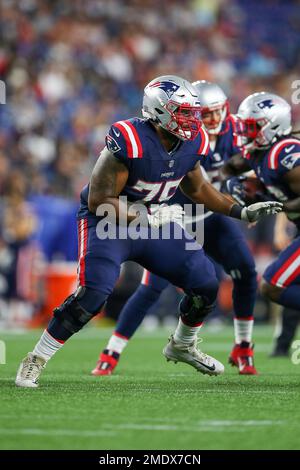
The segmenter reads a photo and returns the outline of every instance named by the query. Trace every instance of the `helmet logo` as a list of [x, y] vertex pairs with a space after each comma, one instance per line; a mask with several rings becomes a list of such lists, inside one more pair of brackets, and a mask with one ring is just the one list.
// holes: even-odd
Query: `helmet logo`
[[267, 99], [265, 100], [258, 103], [257, 102], [257, 106], [261, 109], [265, 109], [266, 108], [270, 109], [271, 108], [275, 105], [272, 101], [271, 99]]
[[149, 86], [152, 88], [156, 87], [161, 89], [165, 92], [169, 99], [170, 99], [175, 92], [181, 87], [173, 82], [167, 81], [159, 81]]

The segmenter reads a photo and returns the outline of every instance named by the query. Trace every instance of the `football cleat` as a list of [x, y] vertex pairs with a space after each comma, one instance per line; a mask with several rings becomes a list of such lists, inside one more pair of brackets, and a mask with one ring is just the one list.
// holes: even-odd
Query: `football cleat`
[[255, 345], [250, 345], [250, 343], [244, 341], [239, 344], [236, 344], [230, 354], [228, 362], [233, 366], [238, 367], [240, 375], [257, 375], [258, 373], [254, 365], [254, 354], [253, 350]]
[[168, 361], [178, 362], [182, 362], [186, 363], [190, 365], [200, 372], [204, 374], [213, 375], [218, 375], [224, 372], [224, 365], [212, 357], [200, 351], [197, 347], [197, 339], [190, 345], [188, 346], [184, 344], [178, 343], [175, 342], [172, 334], [168, 343], [163, 350], [163, 353], [167, 360]]
[[119, 362], [120, 354], [116, 352], [111, 350], [105, 349], [100, 355], [95, 368], [92, 370], [91, 374], [95, 376], [111, 375]]
[[33, 354], [33, 353], [29, 352], [25, 358], [24, 358], [19, 367], [16, 378], [15, 383], [17, 387], [38, 388], [38, 380], [40, 375], [42, 371], [46, 365], [46, 361], [42, 358]]

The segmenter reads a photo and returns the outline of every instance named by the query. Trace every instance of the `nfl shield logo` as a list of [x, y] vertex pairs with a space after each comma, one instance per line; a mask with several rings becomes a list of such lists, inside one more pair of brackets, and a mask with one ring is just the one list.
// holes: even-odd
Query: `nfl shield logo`
[[174, 165], [174, 160], [170, 160], [169, 164], [169, 168], [172, 168]]

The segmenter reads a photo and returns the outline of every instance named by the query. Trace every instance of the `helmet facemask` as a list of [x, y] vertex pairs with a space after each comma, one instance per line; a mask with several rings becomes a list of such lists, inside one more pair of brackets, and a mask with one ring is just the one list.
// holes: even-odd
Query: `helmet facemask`
[[174, 101], [169, 101], [164, 106], [165, 110], [169, 113], [170, 119], [168, 123], [162, 127], [166, 130], [175, 135], [182, 140], [194, 140], [198, 134], [200, 130], [201, 126], [201, 117], [200, 106], [192, 106], [188, 104], [179, 104]]
[[277, 133], [277, 126], [272, 126], [272, 122], [269, 121], [265, 118], [256, 119], [252, 118], [245, 118], [247, 119], [238, 118], [237, 123], [237, 134], [241, 139], [240, 141], [243, 147], [248, 150], [261, 149], [268, 148], [280, 136]]

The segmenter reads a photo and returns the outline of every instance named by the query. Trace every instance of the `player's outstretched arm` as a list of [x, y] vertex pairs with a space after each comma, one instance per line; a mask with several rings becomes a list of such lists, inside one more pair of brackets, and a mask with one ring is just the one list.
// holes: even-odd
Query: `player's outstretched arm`
[[122, 190], [126, 184], [128, 177], [128, 169], [123, 163], [116, 159], [112, 153], [105, 147], [102, 151], [91, 174], [88, 202], [88, 207], [91, 212], [96, 214], [98, 207], [103, 204], [109, 204], [113, 206], [116, 214], [117, 220], [122, 217], [122, 220], [126, 220], [129, 222], [137, 216], [132, 215], [128, 215], [127, 205], [121, 203], [118, 197]]
[[253, 222], [258, 220], [265, 215], [275, 214], [282, 211], [283, 204], [271, 201], [253, 204], [247, 207], [242, 207], [233, 201], [230, 197], [223, 194], [218, 191], [208, 182], [204, 178], [202, 174], [200, 165], [198, 163], [194, 169], [187, 174], [181, 183], [180, 188], [191, 200], [197, 203], [205, 205], [207, 209], [249, 222]]

